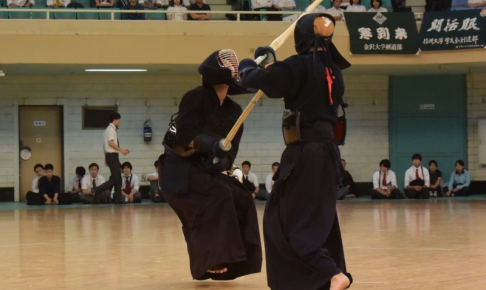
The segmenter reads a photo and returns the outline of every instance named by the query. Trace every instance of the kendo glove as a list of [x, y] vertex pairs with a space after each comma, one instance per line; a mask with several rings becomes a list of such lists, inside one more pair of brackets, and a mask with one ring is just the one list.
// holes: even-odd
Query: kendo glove
[[254, 56], [255, 60], [262, 56], [266, 56], [266, 58], [259, 64], [257, 65], [261, 67], [261, 68], [265, 68], [265, 66], [276, 61], [277, 60], [275, 51], [272, 47], [268, 46], [259, 46], [255, 51]]
[[238, 70], [240, 78], [244, 73], [245, 73], [245, 71], [252, 69], [257, 69], [258, 67], [254, 60], [250, 59], [244, 59], [240, 62]]
[[212, 174], [216, 174], [220, 173], [229, 169], [231, 165], [229, 159], [227, 157], [219, 159], [218, 163], [213, 163], [215, 156], [213, 155], [206, 159], [206, 160], [204, 164], [204, 169], [207, 173]]
[[211, 155], [220, 159], [224, 158], [228, 155], [231, 148], [231, 142], [226, 150], [221, 147], [224, 139], [222, 139], [205, 134], [201, 134], [194, 139], [194, 148], [198, 151], [203, 153], [208, 156]]

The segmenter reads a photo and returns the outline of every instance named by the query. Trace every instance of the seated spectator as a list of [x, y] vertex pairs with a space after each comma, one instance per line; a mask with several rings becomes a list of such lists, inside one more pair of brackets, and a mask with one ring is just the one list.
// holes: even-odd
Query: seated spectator
[[254, 199], [256, 199], [259, 192], [260, 191], [258, 179], [256, 175], [254, 173], [250, 172], [251, 168], [251, 163], [248, 161], [244, 161], [242, 164], [243, 180], [243, 184], [251, 194]]
[[469, 188], [471, 180], [471, 177], [468, 171], [464, 169], [464, 161], [458, 159], [455, 164], [456, 169], [451, 175], [449, 182], [448, 191], [445, 196], [469, 196]]
[[431, 197], [435, 197], [442, 196], [442, 187], [441, 189], [442, 176], [441, 171], [437, 169], [438, 164], [435, 160], [431, 160], [430, 159], [429, 164], [430, 183], [429, 192]]
[[341, 181], [342, 185], [338, 190], [337, 195], [337, 199], [340, 200], [346, 198], [354, 198], [358, 196], [356, 192], [356, 189], [353, 178], [349, 172], [345, 170], [346, 166], [346, 161], [343, 159], [341, 159], [342, 168], [341, 177]]
[[31, 191], [27, 192], [26, 197], [26, 201], [27, 205], [43, 205], [44, 203], [44, 199], [39, 193], [39, 179], [46, 175], [45, 174], [44, 168], [42, 164], [36, 164], [34, 167], [34, 171], [36, 175], [32, 182], [32, 187]]
[[425, 199], [429, 199], [429, 192], [427, 188], [430, 186], [430, 178], [429, 171], [421, 166], [422, 156], [419, 154], [414, 154], [412, 157], [413, 166], [408, 169], [405, 174], [405, 186], [407, 197], [411, 199], [420, 198]]
[[106, 182], [105, 178], [98, 174], [99, 170], [98, 164], [94, 163], [89, 165], [89, 175], [85, 176], [82, 180], [82, 193], [80, 196], [80, 202], [87, 204], [92, 204], [107, 203], [110, 196], [110, 192], [111, 191], [107, 190], [98, 194], [95, 194], [96, 187]]
[[63, 8], [67, 8], [70, 3], [71, 5], [71, 0], [47, 0], [46, 6], [47, 5], [49, 7]]
[[150, 195], [152, 202], [156, 203], [165, 202], [167, 202], [166, 201], [163, 195], [162, 195], [159, 183], [159, 179], [158, 172], [159, 161], [157, 159], [154, 164], [155, 170], [156, 171], [147, 176], [147, 180], [150, 184]]
[[187, 11], [187, 8], [181, 5], [181, 0], [172, 0], [172, 5], [168, 7], [167, 11], [172, 11], [168, 13], [167, 14], [167, 20], [176, 20], [180, 21], [183, 20], [187, 20], [187, 13], [183, 13]]
[[75, 172], [75, 176], [72, 177], [69, 182], [66, 192], [72, 196], [71, 202], [74, 202], [79, 201], [79, 196], [82, 192], [82, 180], [84, 177], [86, 173], [86, 171], [84, 167], [81, 166], [76, 168]]
[[486, 1], [482, 0], [468, 0], [467, 2], [467, 6], [471, 8], [482, 8], [486, 6]]
[[345, 21], [344, 14], [345, 9], [344, 11], [342, 8], [340, 8], [342, 4], [342, 0], [335, 0], [331, 3], [333, 3], [333, 7], [327, 9], [327, 13], [334, 17], [335, 20], [338, 21]]
[[[272, 0], [272, 7], [266, 10], [271, 11], [280, 11], [291, 10], [295, 9], [296, 5], [295, 1], [293, 0]], [[268, 14], [268, 20], [271, 21], [282, 21], [282, 14]]]
[[[196, 3], [192, 4], [189, 9], [191, 11], [210, 11], [211, 9], [209, 5], [203, 3], [203, 0], [196, 0]], [[209, 20], [211, 16], [209, 13], [190, 13], [188, 19], [189, 20]]]
[[7, 0], [7, 6], [12, 7], [30, 7], [36, 4], [34, 0]]
[[168, 0], [140, 0], [139, 2], [144, 8], [149, 9], [167, 8], [169, 7], [169, 3]]
[[346, 8], [346, 12], [366, 12], [366, 7], [362, 5], [361, 4], [361, 0], [352, 0], [352, 5], [350, 5]]
[[[127, 20], [145, 20], [145, 14], [143, 13], [122, 13], [122, 19]], [[130, 0], [129, 4], [124, 7], [123, 6], [123, 10], [144, 10], [144, 8], [141, 4], [137, 3], [137, 0]]]
[[95, 6], [98, 8], [112, 8], [114, 5], [114, 0], [94, 0], [95, 2]]
[[372, 8], [369, 9], [368, 12], [388, 12], [388, 10], [386, 8], [382, 7], [382, 0], [372, 0]]
[[268, 195], [269, 193], [270, 195], [273, 188], [274, 182], [273, 178], [280, 165], [279, 162], [274, 162], [272, 165], [272, 173], [269, 174], [266, 178], [265, 184]]
[[141, 203], [142, 196], [139, 190], [139, 179], [137, 175], [131, 173], [132, 169], [132, 166], [130, 162], [124, 162], [121, 167], [122, 167], [122, 194], [125, 198], [125, 202], [136, 203]]
[[371, 199], [402, 199], [404, 198], [400, 192], [397, 187], [397, 183], [396, 174], [390, 169], [391, 165], [390, 161], [388, 159], [384, 159], [379, 162], [380, 169], [373, 174], [373, 189], [371, 193]]
[[[324, 13], [326, 12], [326, 8], [324, 7], [325, 6], [319, 5], [314, 9], [313, 13]], [[315, 2], [315, 0], [310, 0], [310, 2], [311, 4]]]
[[46, 164], [44, 168], [45, 172], [45, 176], [39, 179], [39, 193], [44, 199], [44, 204], [48, 205], [52, 204], [55, 205], [59, 204], [59, 196], [61, 192], [61, 179], [57, 176], [53, 174], [54, 168], [52, 164]]
[[[251, 9], [254, 11], [261, 11], [262, 9], [267, 10], [272, 10], [273, 2], [272, 0], [251, 0]], [[253, 13], [252, 18], [254, 20], [260, 20], [260, 15], [254, 14]]]

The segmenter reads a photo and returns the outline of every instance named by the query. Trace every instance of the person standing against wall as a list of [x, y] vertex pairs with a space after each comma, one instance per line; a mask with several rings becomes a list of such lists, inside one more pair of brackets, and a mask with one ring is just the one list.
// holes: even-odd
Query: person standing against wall
[[125, 203], [122, 198], [121, 187], [122, 189], [121, 167], [119, 159], [119, 152], [126, 156], [130, 150], [119, 147], [119, 142], [117, 134], [117, 130], [120, 124], [121, 118], [119, 113], [113, 112], [109, 117], [109, 124], [104, 133], [103, 149], [105, 154], [105, 163], [110, 169], [110, 173], [111, 175], [108, 181], [95, 188], [95, 194], [97, 195], [114, 187], [114, 204], [121, 204]]

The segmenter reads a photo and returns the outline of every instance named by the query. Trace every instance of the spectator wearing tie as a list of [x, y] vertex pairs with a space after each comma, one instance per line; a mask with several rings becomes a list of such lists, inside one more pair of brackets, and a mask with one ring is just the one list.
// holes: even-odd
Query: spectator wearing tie
[[430, 198], [428, 188], [430, 185], [430, 177], [428, 169], [421, 166], [422, 156], [419, 154], [414, 154], [412, 157], [413, 166], [408, 169], [405, 174], [405, 187], [408, 198], [413, 199], [419, 198], [426, 199]]
[[449, 182], [448, 191], [445, 196], [469, 196], [469, 188], [471, 180], [471, 177], [468, 171], [464, 169], [465, 165], [463, 160], [457, 160], [455, 164], [455, 171], [451, 173], [451, 176]]
[[147, 176], [147, 180], [150, 184], [150, 195], [152, 202], [156, 203], [165, 202], [167, 202], [166, 201], [163, 195], [162, 195], [159, 183], [159, 179], [158, 170], [159, 161], [157, 159], [154, 164], [155, 170], [156, 171]]
[[244, 161], [242, 164], [243, 180], [243, 184], [251, 194], [255, 200], [260, 190], [259, 185], [258, 179], [256, 175], [254, 173], [250, 172], [251, 168], [251, 163], [248, 161]]
[[41, 164], [36, 164], [34, 167], [34, 171], [36, 175], [32, 182], [32, 187], [31, 191], [27, 192], [26, 197], [26, 201], [27, 205], [43, 205], [45, 201], [43, 197], [39, 194], [39, 179], [45, 176], [44, 166]]
[[118, 135], [117, 134], [117, 129], [121, 121], [121, 117], [119, 113], [112, 113], [109, 117], [109, 121], [110, 123], [104, 133], [104, 140], [103, 147], [105, 155], [105, 163], [110, 169], [110, 179], [106, 182], [96, 187], [95, 194], [96, 195], [100, 194], [105, 191], [114, 188], [114, 204], [121, 204], [125, 203], [122, 198], [121, 187], [122, 187], [121, 168], [120, 170], [119, 152], [126, 156], [130, 150], [119, 147]]
[[130, 162], [124, 162], [121, 167], [123, 172], [122, 175], [122, 193], [125, 199], [125, 202], [134, 203], [141, 203], [142, 196], [139, 190], [139, 180], [138, 176], [132, 173], [132, 166]]
[[106, 203], [108, 198], [110, 197], [110, 191], [106, 190], [98, 194], [95, 193], [97, 187], [105, 182], [105, 178], [98, 174], [99, 170], [98, 164], [94, 163], [89, 165], [89, 175], [85, 176], [82, 180], [82, 193], [80, 196], [80, 202], [87, 204], [93, 204]]
[[272, 173], [269, 174], [266, 178], [265, 184], [268, 194], [271, 194], [271, 192], [273, 188], [274, 182], [273, 178], [280, 165], [279, 162], [274, 162], [272, 165]]
[[442, 196], [442, 190], [441, 185], [442, 179], [442, 175], [441, 171], [437, 169], [438, 165], [437, 161], [433, 160], [432, 160], [428, 162], [430, 163], [429, 164], [430, 183], [429, 192], [431, 197], [435, 197]]
[[74, 176], [70, 179], [68, 187], [66, 191], [67, 193], [71, 195], [72, 199], [71, 197], [72, 202], [79, 201], [80, 196], [79, 196], [82, 192], [82, 181], [85, 176], [86, 172], [85, 168], [81, 166], [80, 166], [76, 168], [75, 172], [75, 176]]
[[391, 165], [390, 161], [388, 159], [384, 159], [379, 162], [380, 169], [373, 174], [373, 189], [371, 193], [371, 199], [402, 199], [404, 198], [399, 191], [397, 187], [397, 181], [396, 174], [390, 169]]

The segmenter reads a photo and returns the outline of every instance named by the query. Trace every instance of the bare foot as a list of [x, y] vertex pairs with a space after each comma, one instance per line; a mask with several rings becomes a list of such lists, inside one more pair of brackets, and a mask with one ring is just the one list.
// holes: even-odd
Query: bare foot
[[221, 265], [217, 265], [219, 266], [215, 266], [208, 270], [207, 271], [208, 273], [217, 274], [222, 274], [227, 272], [227, 268]]
[[57, 199], [55, 199], [51, 202], [56, 205], [60, 203], [59, 202]]
[[48, 205], [52, 204], [50, 200], [48, 200], [44, 202], [46, 203], [44, 204]]
[[349, 287], [350, 285], [350, 281], [348, 277], [342, 273], [336, 275], [331, 278], [331, 283], [330, 290], [343, 290]]

